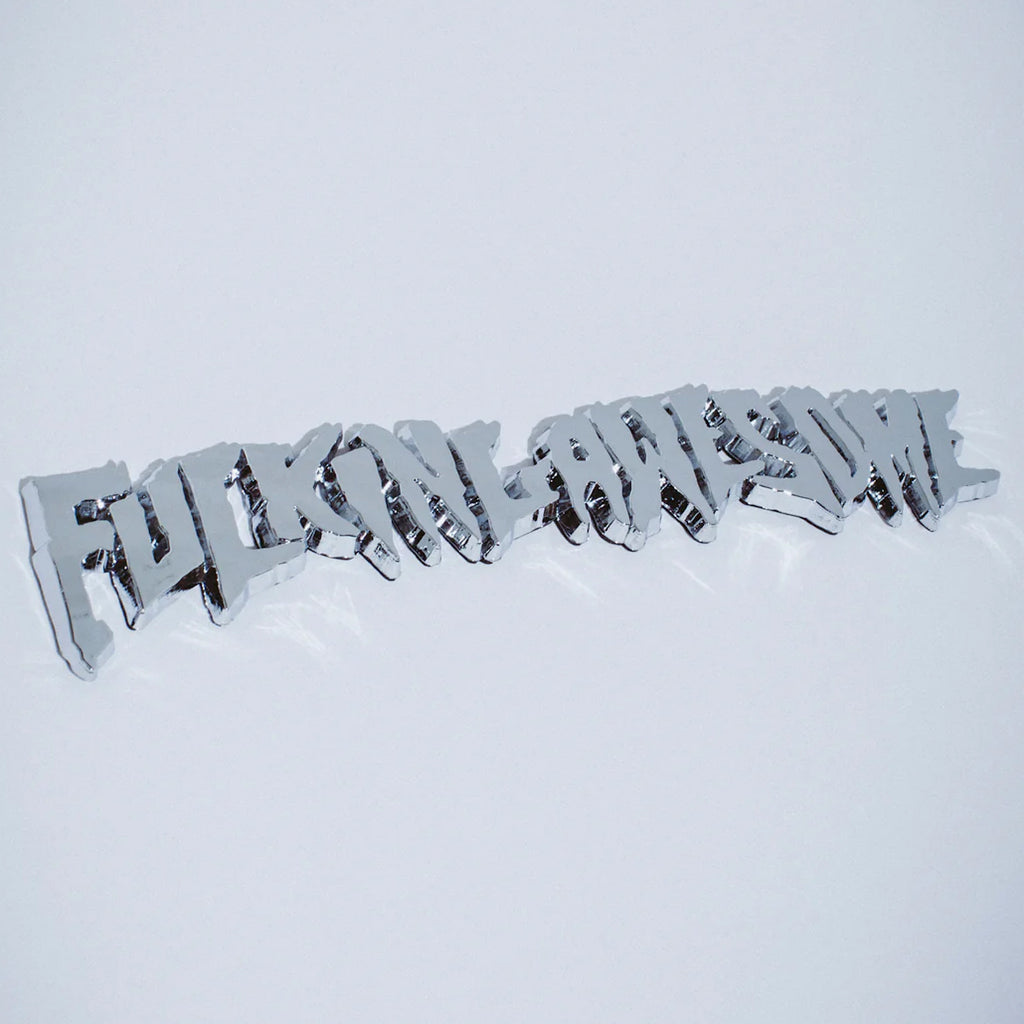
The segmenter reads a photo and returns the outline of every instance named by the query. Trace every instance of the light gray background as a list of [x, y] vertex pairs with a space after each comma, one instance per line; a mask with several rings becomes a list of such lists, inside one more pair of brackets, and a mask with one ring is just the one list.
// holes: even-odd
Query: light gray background
[[[1024, 712], [1019, 663], [1024, 531], [1021, 509], [1023, 15], [1019, 3], [910, 4], [851, 4], [367, 4], [4, 3], [0, 49], [0, 328], [3, 340], [3, 660], [0, 720], [0, 1018], [10, 1022], [401, 1021], [1019, 1022], [1024, 1016]], [[124, 458], [131, 469], [223, 440], [292, 441], [321, 421], [502, 420], [504, 462], [516, 461], [535, 422], [583, 403], [689, 383], [736, 386], [960, 388], [966, 462], [1004, 471], [998, 497], [956, 509], [933, 536], [912, 522], [892, 531], [866, 508], [835, 538], [783, 517], [735, 506], [711, 546], [695, 545], [673, 524], [636, 556], [594, 540], [576, 550], [551, 529], [523, 540], [499, 566], [468, 566], [455, 556], [387, 585], [366, 564], [313, 561], [303, 575], [259, 597], [225, 630], [210, 626], [193, 592], [136, 636], [116, 626], [116, 656], [92, 685], [74, 679], [56, 656], [30, 570], [17, 480]]]

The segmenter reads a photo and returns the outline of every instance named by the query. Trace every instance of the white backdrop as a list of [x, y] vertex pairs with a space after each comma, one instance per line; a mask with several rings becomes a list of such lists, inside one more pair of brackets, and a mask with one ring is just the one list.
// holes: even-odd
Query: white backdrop
[[[3, 333], [4, 573], [0, 702], [0, 1019], [15, 1022], [598, 1021], [1019, 1022], [1024, 1016], [1024, 709], [1019, 662], [1024, 549], [1018, 407], [1022, 369], [1024, 15], [1018, 4], [737, 4], [120, 4], [8, 4], [0, 46], [0, 329]], [[574, 549], [552, 529], [521, 540], [498, 566], [469, 566], [455, 556], [386, 584], [366, 564], [312, 560], [303, 575], [255, 598], [231, 627], [212, 627], [193, 591], [137, 635], [114, 623], [117, 653], [92, 684], [74, 679], [57, 656], [29, 565], [18, 479], [126, 460], [130, 470], [223, 440], [293, 441], [319, 422], [501, 419], [504, 463], [516, 461], [535, 422], [584, 403], [687, 384], [960, 389], [965, 463], [1003, 470], [998, 496], [954, 509], [934, 536], [910, 521], [897, 531], [863, 508], [838, 538], [753, 508], [730, 507], [714, 545], [696, 545], [672, 522], [638, 555], [593, 540]]]

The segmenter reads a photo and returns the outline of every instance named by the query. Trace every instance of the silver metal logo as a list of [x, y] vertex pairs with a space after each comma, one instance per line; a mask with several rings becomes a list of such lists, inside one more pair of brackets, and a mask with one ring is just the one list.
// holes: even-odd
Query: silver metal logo
[[479, 421], [445, 434], [431, 421], [404, 421], [394, 427], [322, 425], [295, 445], [226, 443], [154, 464], [133, 483], [123, 462], [84, 471], [22, 480], [21, 492], [32, 548], [31, 560], [61, 654], [76, 675], [89, 679], [114, 650], [111, 630], [93, 614], [82, 571], [106, 572], [131, 629], [144, 624], [178, 593], [198, 586], [214, 624], [231, 621], [254, 591], [292, 577], [303, 567], [306, 551], [341, 560], [361, 556], [388, 580], [400, 575], [399, 538], [422, 564], [435, 565], [446, 542], [470, 563], [498, 561], [514, 539], [553, 522], [574, 545], [587, 540], [592, 526], [603, 539], [636, 552], [659, 530], [664, 509], [697, 541], [710, 542], [731, 496], [749, 505], [799, 517], [832, 534], [866, 497], [888, 525], [899, 526], [905, 506], [929, 530], [955, 503], [995, 494], [999, 472], [961, 467], [956, 459], [963, 439], [949, 427], [958, 400], [956, 391], [846, 391], [827, 397], [810, 388], [786, 388], [763, 397], [752, 391], [686, 386], [664, 394], [590, 405], [540, 422], [530, 437], [531, 460], [499, 471], [494, 461], [500, 426]]

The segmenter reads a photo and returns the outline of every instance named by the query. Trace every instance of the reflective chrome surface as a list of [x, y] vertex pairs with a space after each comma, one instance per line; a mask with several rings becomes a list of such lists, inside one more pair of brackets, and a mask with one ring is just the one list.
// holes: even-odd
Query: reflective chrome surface
[[83, 579], [86, 570], [107, 573], [130, 627], [144, 625], [170, 598], [198, 586], [213, 622], [229, 623], [253, 593], [299, 573], [308, 551], [340, 560], [360, 555], [388, 580], [401, 571], [399, 541], [426, 567], [438, 564], [446, 543], [470, 563], [501, 559], [514, 539], [552, 522], [575, 545], [588, 540], [592, 527], [603, 539], [635, 551], [660, 530], [663, 508], [697, 541], [711, 541], [730, 499], [803, 519], [832, 534], [866, 497], [890, 526], [900, 525], [905, 507], [932, 531], [954, 504], [995, 494], [999, 472], [961, 467], [957, 460], [963, 438], [950, 428], [957, 392], [845, 391], [828, 397], [810, 388], [781, 388], [764, 397], [753, 391], [686, 386], [664, 394], [595, 404], [541, 421], [530, 436], [531, 461], [501, 471], [495, 463], [500, 426], [479, 421], [446, 433], [430, 421], [402, 421], [391, 431], [369, 424], [344, 433], [340, 425], [323, 424], [294, 445], [225, 443], [152, 465], [133, 484], [124, 463], [22, 481], [21, 492], [32, 548], [31, 560], [61, 654], [76, 675], [89, 679], [113, 651], [112, 632], [94, 614]]

